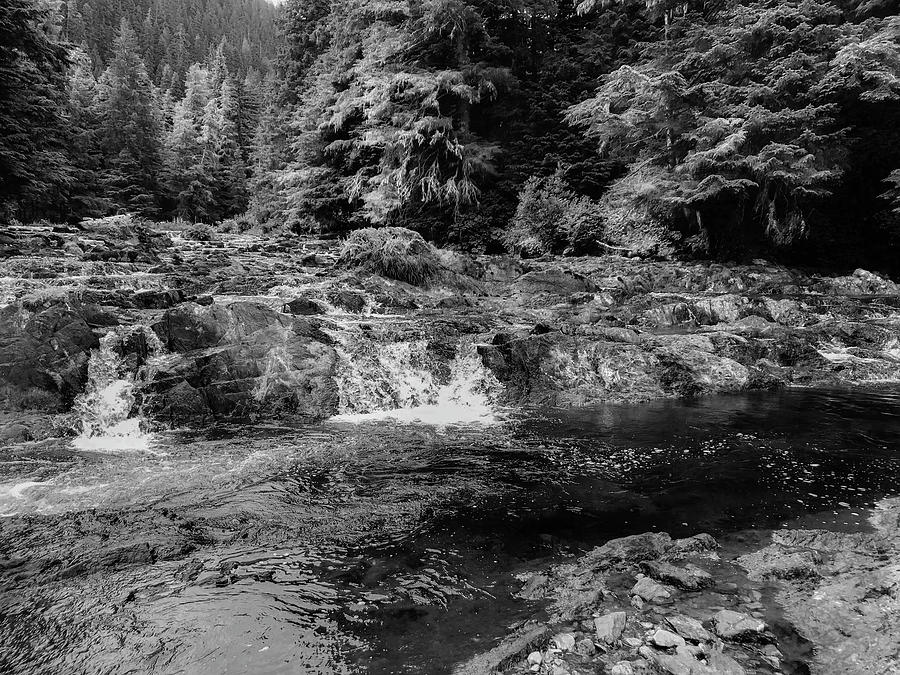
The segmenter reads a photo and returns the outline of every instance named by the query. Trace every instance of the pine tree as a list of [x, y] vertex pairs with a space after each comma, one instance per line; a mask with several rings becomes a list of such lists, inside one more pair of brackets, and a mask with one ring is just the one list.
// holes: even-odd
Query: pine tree
[[69, 72], [69, 118], [71, 141], [68, 153], [73, 169], [74, 184], [79, 187], [71, 193], [70, 211], [81, 216], [97, 216], [109, 209], [109, 203], [104, 199], [100, 178], [102, 167], [102, 155], [100, 134], [101, 119], [99, 104], [98, 84], [93, 74], [90, 58], [82, 49], [72, 51], [72, 65]]
[[237, 91], [231, 78], [227, 76], [221, 85], [217, 100], [218, 114], [220, 118], [218, 138], [214, 139], [213, 146], [216, 156], [216, 164], [218, 169], [217, 192], [221, 216], [228, 218], [244, 211], [247, 206], [247, 169], [242, 153], [240, 133], [241, 115], [240, 104]]
[[121, 208], [148, 215], [154, 214], [158, 208], [158, 176], [161, 165], [161, 118], [153, 95], [151, 82], [142, 59], [138, 56], [137, 39], [127, 20], [122, 19], [114, 46], [114, 57], [101, 78], [99, 103], [101, 118], [100, 130], [107, 167], [103, 177], [107, 197]]
[[13, 213], [25, 218], [62, 204], [67, 186], [71, 184], [71, 169], [64, 149], [67, 144], [66, 121], [66, 88], [65, 71], [67, 60], [65, 46], [53, 38], [48, 28], [49, 16], [30, 0], [5, 0], [0, 6], [0, 217], [10, 217]]

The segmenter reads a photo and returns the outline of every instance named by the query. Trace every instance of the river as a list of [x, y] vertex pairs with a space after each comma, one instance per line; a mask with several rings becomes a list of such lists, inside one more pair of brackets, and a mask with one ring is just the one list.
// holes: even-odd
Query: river
[[811, 390], [710, 397], [697, 401], [603, 406], [577, 410], [493, 407], [486, 414], [482, 398], [463, 400], [456, 412], [475, 404], [478, 414], [429, 419], [427, 414], [348, 414], [317, 425], [236, 427], [140, 434], [132, 449], [121, 435], [107, 450], [67, 440], [21, 443], [5, 453], [0, 468], [0, 526], [3, 566], [0, 570], [0, 671], [23, 673], [450, 673], [456, 663], [491, 646], [512, 624], [538, 609], [512, 596], [525, 572], [620, 535], [659, 530], [679, 536], [705, 531], [721, 537], [800, 524], [828, 529], [865, 529], [865, 509], [900, 485], [900, 394], [895, 390]]

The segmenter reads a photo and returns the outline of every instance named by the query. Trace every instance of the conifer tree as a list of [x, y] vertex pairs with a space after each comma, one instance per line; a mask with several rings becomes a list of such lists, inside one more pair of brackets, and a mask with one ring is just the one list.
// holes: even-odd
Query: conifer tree
[[30, 0], [6, 0], [0, 4], [0, 217], [29, 217], [52, 205], [59, 207], [71, 182], [71, 170], [65, 151], [67, 143], [66, 120], [67, 97], [65, 74], [67, 59], [65, 46], [53, 38], [49, 25], [50, 16]]
[[69, 128], [71, 139], [68, 153], [73, 169], [73, 183], [79, 187], [71, 193], [70, 211], [81, 216], [97, 216], [109, 209], [109, 203], [104, 199], [100, 178], [103, 163], [100, 133], [101, 119], [99, 104], [98, 84], [93, 74], [90, 58], [82, 49], [75, 49], [71, 55], [72, 63], [69, 73]]
[[158, 178], [161, 165], [161, 118], [153, 95], [151, 82], [143, 62], [138, 54], [137, 39], [127, 20], [122, 19], [114, 46], [114, 58], [101, 78], [99, 87], [100, 129], [107, 169], [103, 177], [107, 197], [121, 208], [148, 215], [154, 214], [158, 207]]

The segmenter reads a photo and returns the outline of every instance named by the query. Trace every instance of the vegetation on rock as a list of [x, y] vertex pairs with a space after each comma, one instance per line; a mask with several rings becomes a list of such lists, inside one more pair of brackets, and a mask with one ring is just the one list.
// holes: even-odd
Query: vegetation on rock
[[436, 250], [421, 237], [418, 233], [398, 227], [366, 228], [355, 231], [345, 240], [340, 250], [339, 263], [348, 267], [361, 269], [378, 274], [384, 277], [420, 286], [425, 285], [440, 271], [441, 267]]

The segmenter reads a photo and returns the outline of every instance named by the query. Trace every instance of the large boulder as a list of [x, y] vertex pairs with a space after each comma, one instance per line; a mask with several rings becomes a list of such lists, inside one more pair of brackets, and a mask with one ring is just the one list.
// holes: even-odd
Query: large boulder
[[87, 367], [91, 350], [99, 346], [99, 339], [91, 328], [111, 323], [112, 318], [95, 307], [67, 299], [57, 299], [42, 305], [27, 306], [20, 302], [0, 308], [0, 399], [5, 400], [6, 407], [19, 408], [58, 408], [69, 403], [83, 390], [87, 376]]
[[208, 419], [291, 418], [307, 421], [328, 417], [336, 411], [337, 393], [333, 375], [337, 357], [329, 339], [311, 319], [285, 315], [259, 304], [239, 302], [228, 305], [202, 306], [189, 302], [166, 312], [153, 328], [165, 346], [173, 353], [152, 363], [145, 388], [145, 410], [157, 419], [172, 423], [196, 422]]

